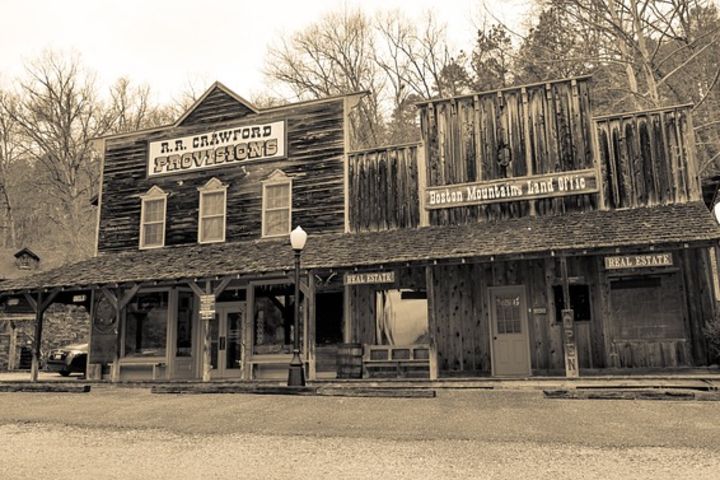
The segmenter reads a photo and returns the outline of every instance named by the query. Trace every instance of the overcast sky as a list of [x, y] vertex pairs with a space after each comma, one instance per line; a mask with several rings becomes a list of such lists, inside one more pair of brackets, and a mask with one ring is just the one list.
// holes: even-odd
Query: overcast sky
[[[296, 31], [313, 22], [329, 11], [361, 7], [371, 15], [380, 10], [400, 9], [412, 18], [431, 8], [447, 26], [451, 44], [457, 48], [471, 49], [476, 26], [482, 22], [483, 0], [311, 0], [288, 1], [268, 0], [121, 0], [3, 0], [0, 9], [0, 82], [5, 85], [22, 72], [24, 62], [37, 56], [46, 48], [79, 53], [83, 64], [97, 74], [100, 86], [106, 86], [121, 75], [150, 85], [158, 101], [165, 102], [177, 97], [190, 80], [202, 89], [218, 79], [242, 96], [249, 97], [266, 90], [263, 71], [266, 48], [282, 33]], [[521, 24], [527, 9], [525, 0], [494, 1], [486, 0], [487, 9], [513, 26]]]

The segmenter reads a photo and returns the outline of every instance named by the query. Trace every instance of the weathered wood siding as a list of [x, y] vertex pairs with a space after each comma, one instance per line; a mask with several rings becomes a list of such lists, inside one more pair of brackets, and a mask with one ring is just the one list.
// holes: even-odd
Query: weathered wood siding
[[255, 112], [218, 87], [215, 87], [203, 100], [180, 124], [181, 126], [206, 125], [240, 119]]
[[599, 117], [595, 119], [597, 133], [599, 156], [603, 180], [604, 208], [624, 208], [702, 200], [697, 169], [690, 105], [648, 111]]
[[[99, 252], [138, 249], [141, 202], [139, 196], [155, 184], [169, 194], [167, 204], [166, 245], [192, 244], [197, 242], [199, 187], [215, 176], [228, 185], [226, 241], [232, 241], [261, 238], [261, 181], [276, 169], [280, 169], [293, 179], [292, 208], [292, 224], [302, 226], [310, 233], [344, 231], [344, 123], [343, 99], [296, 105], [247, 116], [241, 121], [210, 125], [205, 123], [108, 140], [105, 153], [99, 238]], [[223, 167], [148, 179], [146, 174], [148, 142], [185, 135], [198, 134], [212, 129], [283, 120], [287, 120], [287, 159], [255, 160], [233, 163]]]
[[353, 152], [348, 156], [349, 180], [349, 222], [351, 231], [373, 231], [400, 228], [412, 228], [418, 225], [420, 217], [418, 191], [418, 162], [419, 144], [410, 144]]
[[[593, 168], [593, 142], [589, 92], [590, 88], [586, 77], [534, 85], [429, 102], [420, 106], [421, 131], [426, 147], [428, 187]], [[597, 195], [588, 194], [558, 199], [545, 199], [529, 201], [516, 201], [486, 206], [457, 207], [430, 212], [430, 223], [435, 224], [447, 224], [564, 212], [568, 210], [589, 210], [597, 207]], [[498, 162], [498, 151], [504, 147], [509, 148], [510, 162], [506, 167]]]

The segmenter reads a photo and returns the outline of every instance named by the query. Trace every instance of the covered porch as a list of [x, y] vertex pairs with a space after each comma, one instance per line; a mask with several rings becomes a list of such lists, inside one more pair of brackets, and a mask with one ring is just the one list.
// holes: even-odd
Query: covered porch
[[[302, 255], [300, 340], [307, 377], [311, 380], [344, 377], [418, 377], [432, 379], [453, 377], [624, 374], [639, 369], [664, 371], [708, 365], [708, 354], [702, 334], [704, 322], [714, 317], [719, 297], [715, 248], [720, 230], [702, 203], [626, 210], [577, 213], [539, 218], [510, 219], [482, 224], [311, 236]], [[41, 340], [43, 312], [60, 296], [90, 291], [93, 316], [87, 376], [93, 379], [166, 381], [286, 379], [295, 332], [291, 322], [294, 305], [293, 253], [286, 239], [277, 239], [105, 254], [69, 266], [2, 284], [2, 298], [22, 297], [32, 304]], [[610, 291], [620, 277], [632, 277], [626, 287], [653, 289], [653, 285], [678, 293], [674, 321], [640, 316], [632, 329], [612, 320], [619, 311]], [[516, 333], [519, 324], [526, 371], [503, 371], [493, 336]], [[621, 272], [606, 267], [606, 258], [669, 253], [673, 261], [648, 269], [637, 265]], [[575, 315], [587, 306], [576, 285], [589, 285], [592, 317], [588, 322]], [[392, 306], [404, 302], [412, 303], [413, 322], [403, 322]], [[37, 379], [39, 347], [35, 344], [32, 377]]]

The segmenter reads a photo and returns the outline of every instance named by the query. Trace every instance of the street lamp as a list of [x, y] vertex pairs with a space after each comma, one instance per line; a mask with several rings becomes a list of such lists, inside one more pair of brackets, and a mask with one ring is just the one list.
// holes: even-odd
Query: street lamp
[[307, 239], [307, 234], [299, 225], [290, 234], [290, 240], [291, 246], [294, 252], [295, 264], [294, 313], [293, 356], [289, 367], [288, 386], [305, 386], [305, 380], [303, 362], [300, 356], [299, 329], [299, 320], [300, 290], [299, 286], [300, 280], [300, 262], [301, 254]]

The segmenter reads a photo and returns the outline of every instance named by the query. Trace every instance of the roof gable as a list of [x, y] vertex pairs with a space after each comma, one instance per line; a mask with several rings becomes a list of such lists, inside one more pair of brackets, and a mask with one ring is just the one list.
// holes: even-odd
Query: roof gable
[[15, 253], [14, 256], [16, 258], [21, 257], [19, 256], [25, 255], [29, 256], [37, 261], [40, 261], [40, 257], [27, 247], [25, 247]]
[[239, 119], [248, 115], [258, 113], [259, 110], [251, 103], [238, 95], [219, 82], [215, 82], [177, 121], [174, 126], [182, 126], [208, 124], [222, 122]]

